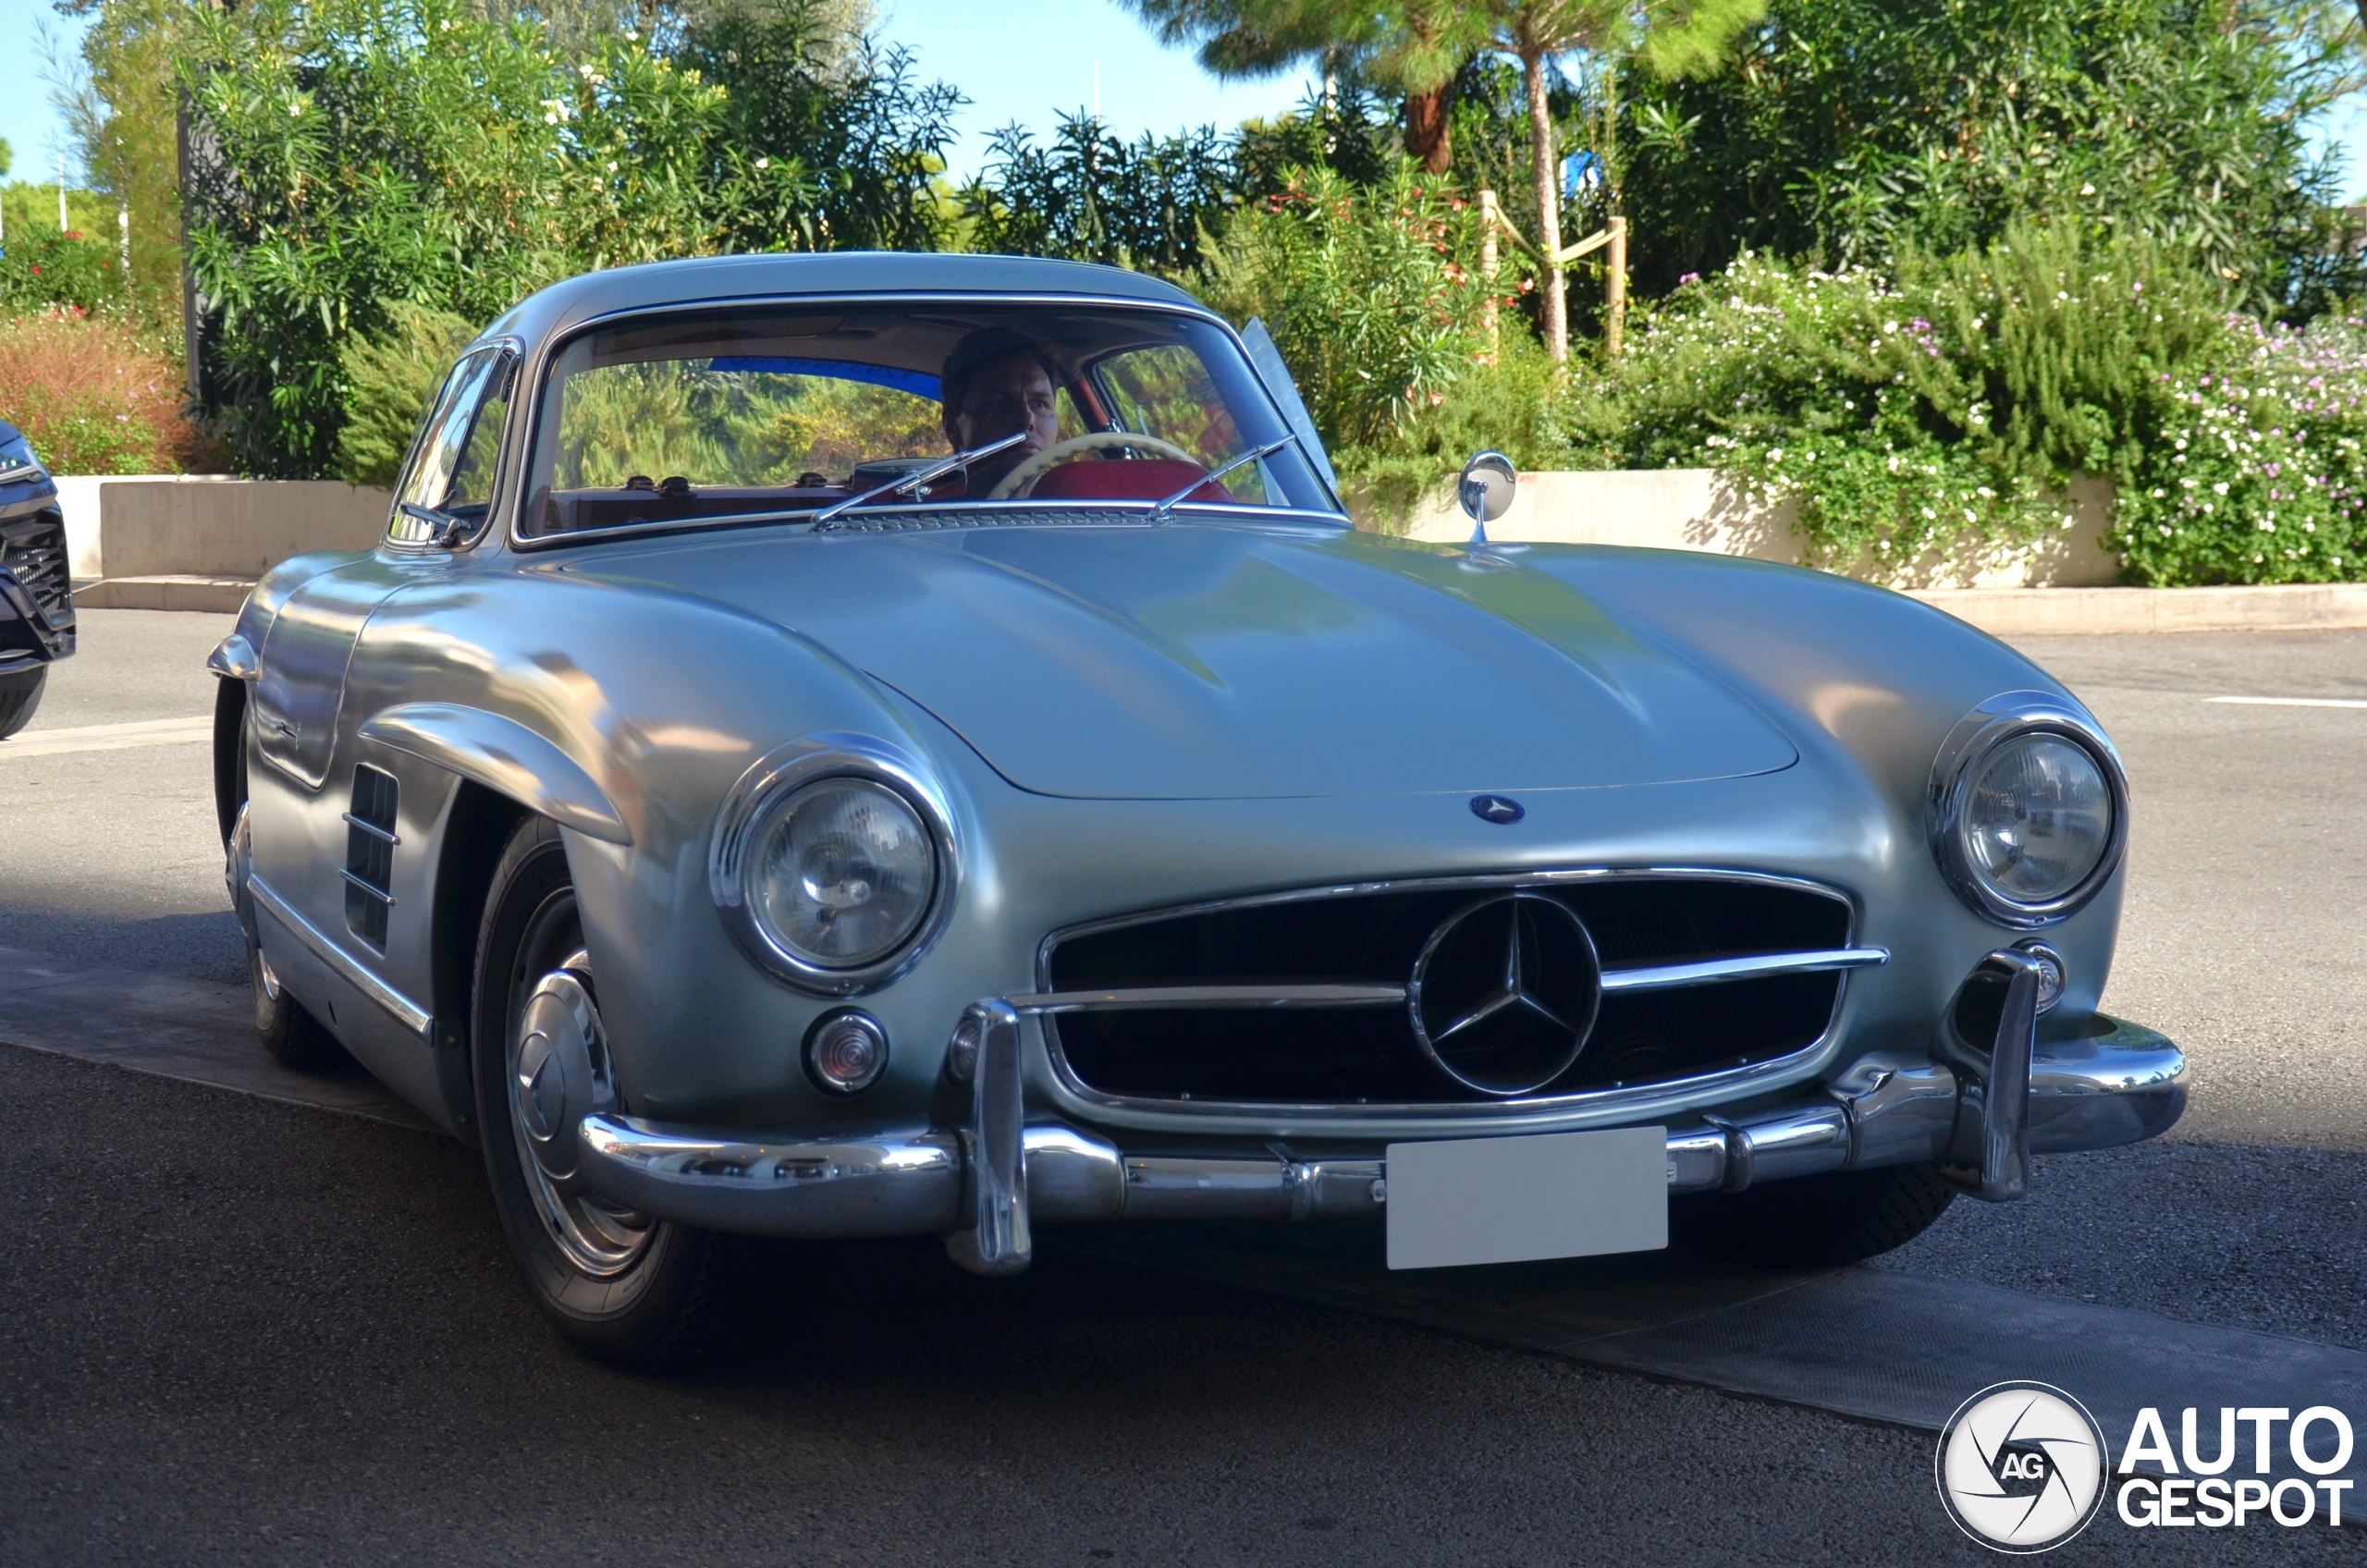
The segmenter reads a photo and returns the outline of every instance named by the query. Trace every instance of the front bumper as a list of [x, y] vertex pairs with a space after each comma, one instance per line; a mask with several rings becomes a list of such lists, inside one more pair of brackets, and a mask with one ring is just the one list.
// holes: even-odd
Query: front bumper
[[[1019, 1016], [1008, 1003], [990, 998], [967, 1010], [949, 1051], [942, 1103], [962, 1108], [943, 1124], [816, 1140], [660, 1125], [628, 1117], [589, 1116], [581, 1123], [582, 1182], [603, 1197], [654, 1217], [718, 1231], [794, 1238], [943, 1233], [956, 1260], [981, 1273], [1010, 1273], [1027, 1267], [1034, 1223], [1165, 1219], [1303, 1219], [1378, 1214], [1386, 1201], [1386, 1155], [1296, 1159], [1284, 1151], [1215, 1157], [1127, 1152], [1102, 1136], [1062, 1123], [1026, 1124], [1021, 1088]], [[2104, 1032], [2040, 1048], [2035, 1039], [2037, 981], [2019, 954], [1998, 954], [2011, 991], [1985, 1061], [1955, 1064], [1868, 1057], [1813, 1095], [1725, 1115], [1707, 1114], [1666, 1131], [1670, 1194], [1726, 1191], [1823, 1172], [1933, 1161], [1969, 1194], [1995, 1201], [2021, 1196], [2028, 1155], [2102, 1149], [2139, 1142], [2169, 1129], [2185, 1109], [2188, 1067], [2181, 1051], [2150, 1029], [2098, 1016]]]

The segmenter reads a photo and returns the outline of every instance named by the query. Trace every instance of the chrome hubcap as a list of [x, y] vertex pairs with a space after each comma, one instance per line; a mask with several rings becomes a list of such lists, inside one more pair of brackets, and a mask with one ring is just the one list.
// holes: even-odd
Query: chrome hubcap
[[593, 1277], [610, 1277], [632, 1268], [651, 1243], [656, 1226], [648, 1218], [584, 1192], [580, 1182], [578, 1128], [583, 1116], [613, 1109], [615, 1097], [605, 1037], [590, 981], [588, 953], [580, 949], [529, 988], [509, 1034], [507, 1084], [516, 1151], [536, 1213], [552, 1239], [574, 1268]]

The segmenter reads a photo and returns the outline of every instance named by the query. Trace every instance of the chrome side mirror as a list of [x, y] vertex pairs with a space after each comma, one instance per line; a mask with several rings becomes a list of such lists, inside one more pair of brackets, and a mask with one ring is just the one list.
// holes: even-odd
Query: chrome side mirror
[[1509, 458], [1490, 449], [1473, 456], [1463, 469], [1456, 490], [1461, 508], [1475, 523], [1474, 542], [1485, 542], [1486, 524], [1501, 520], [1514, 502], [1517, 485], [1516, 469]]

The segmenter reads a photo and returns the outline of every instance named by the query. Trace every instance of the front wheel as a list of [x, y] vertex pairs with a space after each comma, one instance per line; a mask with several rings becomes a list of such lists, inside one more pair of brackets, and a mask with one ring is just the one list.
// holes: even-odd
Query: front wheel
[[1860, 1261], [1904, 1245], [1929, 1228], [1945, 1210], [1956, 1192], [1931, 1163], [1852, 1171], [1839, 1171], [1777, 1182], [1736, 1194], [1700, 1194], [1674, 1200], [1670, 1214], [1671, 1241], [1687, 1250], [1761, 1267], [1790, 1268], [1827, 1268]]
[[31, 720], [38, 709], [45, 689], [46, 668], [36, 667], [31, 669], [0, 676], [0, 740], [5, 740], [24, 729]]
[[576, 1179], [575, 1122], [585, 1110], [605, 1106], [612, 1096], [596, 990], [562, 841], [548, 820], [530, 817], [511, 837], [492, 879], [475, 967], [473, 998], [474, 1083], [484, 1158], [503, 1230], [536, 1304], [565, 1340], [590, 1354], [640, 1370], [667, 1371], [703, 1358], [723, 1281], [721, 1238], [635, 1213], [590, 1194]]

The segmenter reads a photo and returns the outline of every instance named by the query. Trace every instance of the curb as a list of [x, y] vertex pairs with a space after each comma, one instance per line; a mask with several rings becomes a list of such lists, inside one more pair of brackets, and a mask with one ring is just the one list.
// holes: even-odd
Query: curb
[[2056, 634], [2121, 634], [2367, 628], [2367, 583], [2165, 588], [2062, 588], [1919, 591], [1911, 595], [1998, 637]]
[[254, 582], [233, 578], [190, 575], [108, 578], [73, 590], [78, 608], [139, 609], [238, 613], [254, 586]]

